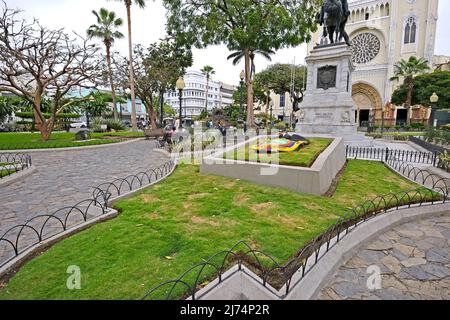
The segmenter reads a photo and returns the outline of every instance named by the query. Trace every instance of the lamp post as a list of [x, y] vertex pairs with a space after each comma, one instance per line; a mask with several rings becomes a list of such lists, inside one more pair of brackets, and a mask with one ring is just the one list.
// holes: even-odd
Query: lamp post
[[185, 83], [183, 77], [179, 77], [179, 78], [176, 83], [176, 87], [179, 92], [179, 129], [182, 129], [182, 104], [183, 94], [183, 90], [185, 87]]
[[435, 117], [436, 107], [439, 100], [439, 96], [438, 96], [435, 91], [430, 98], [431, 106], [431, 113], [429, 122], [429, 126], [432, 127], [436, 127], [437, 123], [437, 122], [435, 119]]
[[245, 72], [243, 69], [240, 74], [240, 118], [242, 121], [244, 113], [243, 106], [243, 88], [244, 84]]
[[91, 95], [88, 100], [88, 104], [89, 108], [86, 109], [86, 125], [88, 129], [90, 126], [90, 110], [92, 107], [93, 102], [95, 102], [96, 101], [94, 97]]

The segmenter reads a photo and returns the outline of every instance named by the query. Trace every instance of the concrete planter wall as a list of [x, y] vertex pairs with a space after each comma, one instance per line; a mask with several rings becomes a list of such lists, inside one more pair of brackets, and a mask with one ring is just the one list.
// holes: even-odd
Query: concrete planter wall
[[[316, 195], [324, 195], [329, 189], [333, 180], [346, 163], [346, 152], [344, 142], [342, 138], [336, 138], [328, 136], [321, 136], [325, 138], [334, 138], [333, 142], [321, 153], [312, 166], [308, 168], [251, 162], [228, 160], [222, 158], [223, 152], [216, 153], [204, 159], [200, 169], [201, 173], [208, 174], [212, 174], [251, 181], [259, 184], [276, 187], [281, 187], [290, 189], [294, 191]], [[227, 152], [237, 148], [240, 148], [246, 144], [254, 142], [257, 138], [244, 142], [226, 151]]]

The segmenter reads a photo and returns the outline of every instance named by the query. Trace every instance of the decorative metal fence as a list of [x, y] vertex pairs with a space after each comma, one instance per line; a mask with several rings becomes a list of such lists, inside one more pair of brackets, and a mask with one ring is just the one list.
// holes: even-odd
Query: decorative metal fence
[[13, 153], [0, 153], [0, 179], [4, 178], [18, 172], [28, 168], [32, 166], [32, 159], [29, 154]]
[[431, 165], [436, 166], [439, 160], [439, 152], [427, 152], [413, 151], [401, 150], [385, 148], [377, 148], [359, 147], [347, 146], [346, 150], [346, 154], [347, 158], [352, 159], [361, 159], [376, 160], [384, 162], [388, 161], [390, 159], [394, 159], [399, 161], [415, 163], [420, 164], [427, 164]]
[[111, 212], [109, 206], [111, 200], [130, 193], [156, 182], [162, 179], [172, 172], [175, 166], [175, 162], [171, 159], [157, 168], [156, 168], [120, 179], [117, 179], [109, 183], [105, 183], [95, 187], [92, 193], [92, 199], [84, 200], [74, 205], [60, 209], [53, 213], [38, 215], [21, 224], [12, 227], [0, 236], [0, 267], [2, 267], [22, 253], [44, 241], [56, 236], [66, 231], [72, 230], [93, 219]]
[[[222, 251], [187, 270], [179, 278], [165, 282], [154, 287], [146, 293], [143, 299], [159, 298], [172, 299], [177, 299], [181, 297], [190, 297], [194, 300], [198, 299], [197, 292], [205, 281], [217, 276], [218, 281], [215, 286], [225, 281], [224, 275], [231, 265], [238, 265], [239, 270], [245, 265], [257, 274], [262, 280], [262, 285], [270, 290], [269, 285], [277, 290], [283, 289], [279, 297], [284, 298], [299, 281], [316, 265], [320, 258], [344, 238], [351, 230], [367, 220], [386, 212], [417, 206], [433, 205], [439, 203], [446, 203], [447, 198], [436, 192], [424, 188], [395, 194], [391, 193], [365, 202], [359, 206], [345, 212], [336, 223], [323, 233], [315, 238], [306, 245], [290, 260], [284, 264], [278, 263], [275, 258], [260, 251], [251, 248], [251, 246], [242, 241], [238, 243], [229, 250]], [[449, 193], [450, 189], [446, 189], [445, 194]]]

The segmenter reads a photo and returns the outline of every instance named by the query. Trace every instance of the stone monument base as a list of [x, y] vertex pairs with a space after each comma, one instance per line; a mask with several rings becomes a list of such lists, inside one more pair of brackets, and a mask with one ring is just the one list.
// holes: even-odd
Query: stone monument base
[[307, 88], [305, 95], [298, 114], [298, 123], [295, 130], [301, 134], [326, 134], [338, 136], [353, 135], [357, 133], [357, 128], [355, 120], [355, 105], [351, 94], [353, 65], [351, 61], [352, 53], [349, 47], [344, 43], [318, 46], [314, 48], [306, 59], [308, 67]]

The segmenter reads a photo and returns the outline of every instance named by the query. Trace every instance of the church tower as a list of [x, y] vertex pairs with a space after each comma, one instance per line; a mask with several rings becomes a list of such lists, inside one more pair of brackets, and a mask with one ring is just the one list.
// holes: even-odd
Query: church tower
[[[402, 106], [389, 105], [392, 93], [401, 83], [388, 80], [393, 76], [395, 63], [403, 59], [407, 59], [411, 56], [427, 59], [432, 67], [435, 46], [436, 28], [438, 13], [438, 0], [349, 0], [350, 17], [347, 26], [347, 31], [352, 42], [353, 62], [355, 69], [353, 74], [352, 95], [356, 105], [356, 117], [358, 126], [367, 126], [369, 119], [374, 118], [376, 125], [380, 125], [383, 116], [386, 126], [404, 125], [410, 119], [411, 123], [425, 123], [428, 116], [428, 110], [418, 106], [414, 106], [408, 111]], [[308, 54], [315, 45], [324, 41], [321, 37], [322, 30], [320, 26], [308, 47]]]

